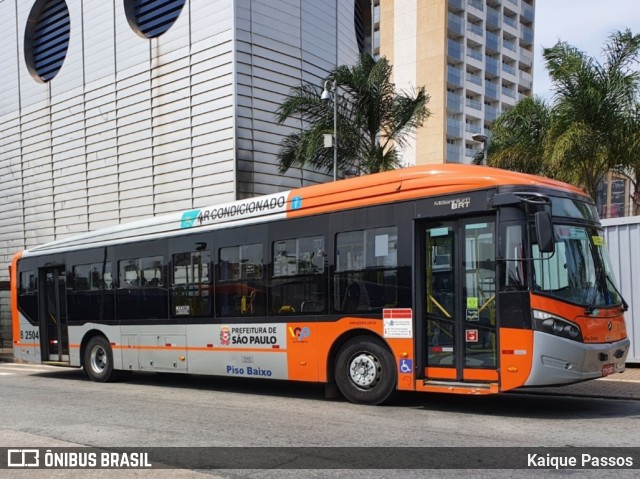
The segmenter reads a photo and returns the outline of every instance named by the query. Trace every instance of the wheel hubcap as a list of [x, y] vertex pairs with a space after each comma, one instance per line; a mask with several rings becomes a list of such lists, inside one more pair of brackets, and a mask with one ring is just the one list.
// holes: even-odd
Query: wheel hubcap
[[106, 352], [102, 347], [97, 346], [92, 349], [91, 354], [91, 366], [93, 370], [99, 373], [103, 372], [107, 366], [108, 362]]
[[369, 389], [376, 385], [380, 378], [381, 372], [380, 364], [377, 358], [370, 354], [361, 353], [354, 357], [349, 364], [349, 374], [352, 381], [361, 388]]

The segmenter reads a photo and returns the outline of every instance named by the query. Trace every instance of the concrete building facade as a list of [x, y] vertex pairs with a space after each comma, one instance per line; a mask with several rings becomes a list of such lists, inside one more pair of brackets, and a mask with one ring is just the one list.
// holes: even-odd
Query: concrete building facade
[[379, 55], [387, 57], [394, 66], [395, 83], [398, 88], [410, 89], [417, 86], [424, 86], [431, 97], [429, 105], [432, 114], [425, 126], [417, 132], [412, 152], [405, 156], [408, 163], [438, 163], [443, 162], [470, 163], [484, 146], [478, 139], [486, 141], [492, 123], [500, 113], [510, 108], [521, 98], [532, 94], [533, 52], [535, 0], [381, 0], [374, 2], [373, 52]]
[[272, 0], [0, 0], [0, 33], [4, 39], [0, 54], [0, 317], [5, 345], [10, 338], [8, 267], [15, 251], [90, 230], [157, 215], [284, 190], [328, 178], [315, 172], [294, 170], [280, 176], [276, 164], [276, 154], [283, 136], [300, 123], [278, 126], [273, 118], [276, 109], [291, 87], [307, 81], [322, 86], [322, 81], [337, 64], [353, 64], [364, 42], [354, 1]]

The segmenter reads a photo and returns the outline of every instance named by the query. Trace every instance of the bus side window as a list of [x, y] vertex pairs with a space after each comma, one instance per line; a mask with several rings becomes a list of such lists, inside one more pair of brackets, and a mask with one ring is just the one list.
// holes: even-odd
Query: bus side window
[[275, 241], [273, 245], [273, 270], [270, 291], [270, 298], [271, 314], [281, 315], [306, 313], [315, 314], [326, 312], [327, 306], [327, 299], [326, 259], [324, 237], [320, 236], [307, 237]]
[[524, 260], [526, 256], [524, 246], [523, 226], [520, 223], [515, 225], [506, 225], [504, 236], [504, 254], [505, 258], [504, 267], [504, 275], [502, 279], [502, 287], [507, 290], [518, 290], [526, 288], [525, 264]]
[[117, 314], [119, 320], [135, 320], [164, 319], [168, 318], [168, 291], [165, 285], [166, 265], [163, 256], [155, 256], [122, 260], [117, 263], [119, 272], [117, 298]]
[[397, 288], [397, 227], [386, 227], [340, 233], [336, 234], [336, 272], [334, 278], [334, 303], [336, 311], [347, 312], [365, 312], [379, 310], [385, 307], [396, 306], [398, 301]]
[[251, 244], [219, 248], [218, 280], [215, 289], [216, 303], [216, 313], [218, 317], [235, 316], [256, 316], [265, 314], [266, 297], [264, 279], [264, 248], [262, 243]]
[[100, 319], [113, 319], [114, 313], [114, 306], [113, 295], [110, 291], [111, 264], [108, 260], [103, 263], [95, 263], [74, 265], [71, 270], [68, 293], [68, 304], [67, 304], [69, 319], [73, 320]]
[[21, 271], [19, 275], [18, 303], [21, 310], [36, 324], [38, 320], [37, 276], [36, 271], [32, 270], [27, 271]]
[[173, 274], [171, 286], [171, 315], [176, 316], [208, 316], [210, 312], [211, 278], [210, 273], [210, 254], [207, 250], [173, 254]]

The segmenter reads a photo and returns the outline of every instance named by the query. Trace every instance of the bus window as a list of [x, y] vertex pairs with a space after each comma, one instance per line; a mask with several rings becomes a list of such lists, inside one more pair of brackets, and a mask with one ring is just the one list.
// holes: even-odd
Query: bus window
[[520, 223], [516, 225], [506, 225], [504, 232], [505, 261], [504, 276], [502, 279], [501, 287], [506, 290], [520, 290], [526, 288], [524, 269], [524, 261], [525, 257], [524, 250], [523, 227]]
[[337, 233], [336, 238], [336, 267], [334, 297], [334, 303], [337, 311], [346, 312], [367, 312], [397, 305], [397, 227], [385, 227], [365, 230]]
[[165, 286], [165, 262], [162, 256], [127, 259], [118, 262], [119, 279], [117, 295], [117, 314], [119, 320], [131, 320], [168, 319], [168, 311], [167, 290]]
[[276, 314], [305, 313], [320, 313], [326, 311], [326, 297], [327, 293], [325, 267], [324, 237], [316, 236], [310, 237], [284, 240], [280, 240], [273, 243], [273, 271], [270, 292], [271, 313]]
[[24, 271], [20, 273], [19, 295], [31, 294], [35, 294], [37, 291], [37, 277], [34, 271]]
[[164, 283], [163, 278], [163, 257], [152, 257], [148, 258], [140, 258], [140, 285], [147, 288], [163, 286]]
[[262, 243], [220, 248], [219, 253], [218, 281], [215, 288], [216, 300], [216, 312], [218, 317], [257, 315], [264, 315], [265, 311], [264, 264]]
[[38, 300], [37, 293], [38, 285], [36, 272], [32, 270], [20, 272], [19, 278], [18, 301], [20, 309], [34, 322], [38, 322]]
[[69, 288], [68, 295], [68, 312], [69, 320], [85, 321], [90, 320], [112, 320], [114, 312], [113, 307], [113, 294], [104, 292], [111, 290], [111, 262], [76, 265], [71, 268], [71, 277], [68, 283]]
[[206, 316], [210, 314], [210, 277], [209, 273], [210, 263], [210, 253], [206, 251], [198, 251], [173, 254], [173, 275], [171, 291], [171, 315], [176, 316]]
[[72, 272], [72, 287], [73, 291], [87, 291], [91, 289], [89, 278], [90, 276], [91, 264], [86, 264], [84, 265], [78, 265], [73, 267]]

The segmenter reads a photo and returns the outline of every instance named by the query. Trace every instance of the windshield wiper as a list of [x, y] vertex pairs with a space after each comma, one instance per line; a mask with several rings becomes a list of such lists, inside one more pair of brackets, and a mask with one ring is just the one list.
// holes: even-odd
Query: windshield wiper
[[[590, 300], [589, 305], [585, 309], [585, 315], [591, 315], [595, 310], [595, 306], [598, 296], [599, 291], [598, 291], [600, 287], [604, 286], [606, 290], [606, 278], [602, 277], [604, 271], [602, 267], [596, 267], [596, 274], [595, 281], [593, 287], [594, 288], [591, 301]], [[604, 278], [604, 284], [601, 282]]]
[[618, 296], [620, 299], [622, 303], [622, 308], [623, 312], [626, 312], [629, 308], [628, 304], [618, 289], [613, 281], [608, 274], [605, 273], [605, 279], [613, 288], [615, 292]]
[[[589, 305], [585, 309], [585, 314], [589, 315], [593, 314], [598, 295], [598, 291], [599, 285], [604, 287], [605, 294], [609, 294], [608, 285], [606, 284], [610, 284], [622, 303], [622, 308], [623, 312], [627, 311], [629, 307], [627, 303], [611, 278], [604, 270], [604, 268], [598, 267], [596, 274], [596, 282], [594, 286], [594, 293]], [[601, 283], [603, 279], [605, 283]]]

